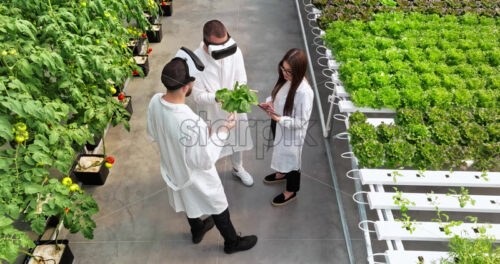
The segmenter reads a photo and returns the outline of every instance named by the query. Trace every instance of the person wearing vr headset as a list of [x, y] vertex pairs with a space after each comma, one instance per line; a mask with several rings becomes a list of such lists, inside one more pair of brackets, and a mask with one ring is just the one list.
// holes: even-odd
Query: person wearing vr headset
[[[241, 237], [237, 235], [230, 219], [227, 200], [222, 183], [216, 169], [215, 164], [230, 130], [235, 126], [234, 114], [229, 115], [222, 125], [216, 130], [211, 130], [204, 121], [185, 104], [186, 97], [190, 95], [194, 84], [195, 75], [204, 69], [204, 65], [190, 50], [183, 47], [169, 63], [163, 68], [161, 80], [167, 89], [165, 94], [161, 93], [155, 94], [150, 101], [147, 114], [147, 133], [150, 140], [158, 144], [161, 156], [160, 171], [167, 185], [167, 191], [171, 207], [177, 212], [185, 211], [191, 230], [193, 243], [200, 243], [204, 235], [215, 225], [220, 232], [224, 239], [224, 251], [228, 254], [253, 248], [257, 241], [257, 237], [253, 235]], [[200, 220], [202, 215], [211, 215], [204, 220]]]
[[[206, 121], [210, 123], [215, 129], [221, 126], [224, 119], [228, 113], [221, 108], [221, 103], [216, 100], [215, 94], [217, 90], [225, 88], [232, 89], [237, 81], [241, 84], [247, 83], [247, 79], [242, 52], [237, 46], [236, 42], [230, 36], [222, 22], [216, 20], [212, 20], [205, 23], [203, 30], [203, 40], [198, 48], [194, 52], [206, 66], [205, 71], [196, 80], [193, 90], [194, 100], [197, 104], [200, 115], [206, 115]], [[248, 118], [246, 114], [238, 114], [236, 127], [230, 134], [227, 146], [223, 148], [220, 157], [232, 155], [233, 175], [241, 179], [242, 183], [247, 186], [253, 186], [253, 178], [243, 167], [242, 151], [253, 149], [253, 143], [248, 127]]]

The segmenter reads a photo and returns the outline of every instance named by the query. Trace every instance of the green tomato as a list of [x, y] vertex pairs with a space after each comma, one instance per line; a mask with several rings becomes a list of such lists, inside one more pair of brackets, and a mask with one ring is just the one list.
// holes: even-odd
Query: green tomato
[[79, 191], [80, 189], [78, 185], [79, 184], [73, 184], [69, 187], [70, 191], [75, 192]]
[[12, 49], [12, 51], [11, 49], [9, 53], [12, 55], [14, 55], [18, 52], [16, 50]]
[[112, 85], [110, 88], [110, 90], [111, 94], [115, 94], [117, 91]]
[[86, 2], [80, 2], [80, 4], [82, 7], [86, 7], [87, 3], [86, 5]]
[[7, 51], [2, 51], [2, 56], [7, 56], [8, 55]]
[[17, 143], [21, 143], [25, 140], [24, 136], [20, 135], [17, 135], [15, 138], [15, 139]]
[[22, 137], [23, 136], [25, 140], [28, 140], [29, 136], [29, 133], [27, 131], [23, 131], [22, 133]]
[[64, 179], [63, 177], [62, 184], [66, 186], [70, 186], [72, 185], [72, 181], [70, 177], [65, 177]]
[[15, 124], [15, 129], [18, 131], [26, 131], [27, 127], [26, 124], [25, 124], [21, 122]]
[[100, 44], [100, 40], [98, 39], [95, 40], [96, 44]]

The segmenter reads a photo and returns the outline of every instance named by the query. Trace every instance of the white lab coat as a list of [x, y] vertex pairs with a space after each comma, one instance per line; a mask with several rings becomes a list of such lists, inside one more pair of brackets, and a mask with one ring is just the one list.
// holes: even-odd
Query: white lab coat
[[[302, 148], [305, 140], [310, 116], [312, 111], [314, 94], [307, 80], [303, 79], [296, 92], [294, 100], [293, 110], [291, 116], [283, 116], [283, 112], [287, 96], [290, 89], [291, 82], [287, 81], [280, 90], [273, 102], [273, 106], [276, 113], [281, 116], [280, 121], [277, 123], [271, 164], [271, 168], [276, 171], [284, 173], [301, 169], [301, 164]], [[267, 102], [271, 101], [272, 97], [268, 97]]]
[[160, 167], [162, 176], [166, 183], [170, 206], [177, 212], [185, 211], [189, 218], [195, 218], [205, 215], [219, 214], [226, 210], [228, 205], [222, 184], [215, 166], [216, 161], [224, 144], [223, 140], [228, 137], [226, 132], [213, 133], [210, 137], [206, 123], [185, 104], [172, 104], [162, 99], [162, 93], [154, 94], [150, 102], [147, 117], [147, 134], [151, 141], [157, 142], [161, 155]]
[[[223, 125], [229, 113], [222, 109], [220, 104], [215, 101], [215, 92], [223, 88], [234, 89], [234, 85], [237, 81], [241, 84], [246, 84], [247, 80], [242, 51], [238, 48], [235, 54], [220, 60], [215, 60], [203, 50], [203, 41], [194, 52], [205, 65], [204, 71], [196, 75], [193, 91], [193, 99], [197, 105], [198, 113], [201, 117], [205, 118], [209, 126], [216, 130]], [[227, 145], [223, 148], [220, 157], [221, 158], [236, 152], [253, 149], [253, 143], [248, 126], [248, 119], [247, 114], [238, 114], [235, 128], [231, 130], [229, 138], [226, 142]]]

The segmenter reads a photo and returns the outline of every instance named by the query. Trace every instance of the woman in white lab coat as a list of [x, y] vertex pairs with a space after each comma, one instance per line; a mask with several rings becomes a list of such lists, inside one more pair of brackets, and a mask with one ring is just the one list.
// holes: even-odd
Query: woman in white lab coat
[[290, 49], [279, 63], [278, 72], [278, 80], [272, 92], [272, 96], [268, 98], [265, 103], [260, 104], [261, 106], [276, 124], [275, 131], [274, 146], [271, 167], [275, 172], [265, 177], [264, 182], [270, 184], [282, 182], [286, 182], [286, 190], [274, 198], [272, 202], [272, 206], [283, 206], [297, 199], [297, 193], [300, 188], [300, 174], [302, 150], [312, 109], [314, 95], [309, 83], [305, 77], [307, 66], [307, 58], [305, 52], [299, 49]]

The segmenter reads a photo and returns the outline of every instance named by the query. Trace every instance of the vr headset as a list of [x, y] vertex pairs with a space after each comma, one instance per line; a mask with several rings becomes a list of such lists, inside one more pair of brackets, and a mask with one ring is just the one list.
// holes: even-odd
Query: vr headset
[[[195, 76], [204, 70], [205, 67], [201, 60], [190, 50], [182, 46], [181, 48], [176, 54], [172, 61], [176, 60], [180, 60], [184, 65], [186, 69], [186, 73], [184, 81], [180, 82], [163, 73], [161, 77], [162, 81], [168, 89], [173, 90], [180, 88], [186, 85], [190, 82], [195, 80]], [[167, 86], [166, 78], [177, 83], [177, 84], [173, 86]]]
[[208, 42], [204, 37], [203, 41], [206, 46], [207, 46], [210, 56], [216, 60], [222, 59], [234, 54], [237, 50], [237, 46], [236, 42], [232, 39], [228, 32], [227, 32], [228, 38], [225, 43], [220, 44], [216, 44]]

